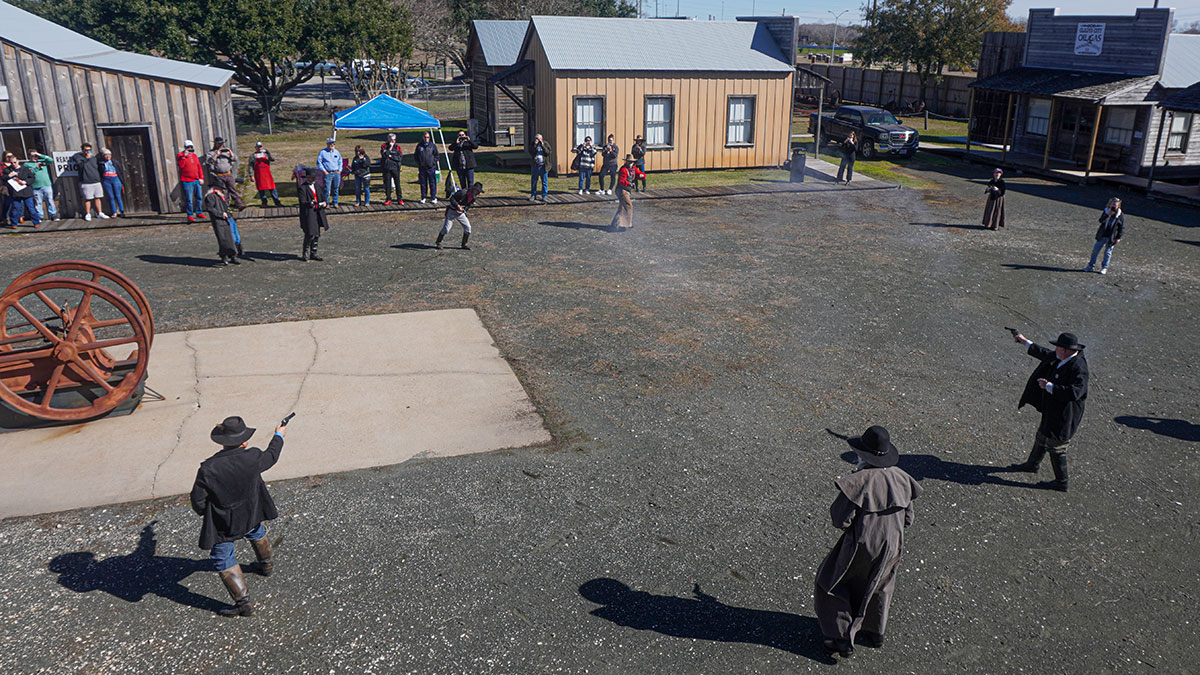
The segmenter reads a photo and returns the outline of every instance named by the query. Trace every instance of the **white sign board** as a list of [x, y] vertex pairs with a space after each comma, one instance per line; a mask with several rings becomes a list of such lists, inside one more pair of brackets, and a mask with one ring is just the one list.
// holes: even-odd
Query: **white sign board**
[[55, 172], [58, 177], [69, 176], [78, 176], [77, 166], [70, 160], [77, 153], [70, 151], [65, 152], [53, 151], [53, 155], [55, 162]]
[[1101, 54], [1106, 23], [1078, 23], [1074, 51], [1075, 55], [1097, 56]]

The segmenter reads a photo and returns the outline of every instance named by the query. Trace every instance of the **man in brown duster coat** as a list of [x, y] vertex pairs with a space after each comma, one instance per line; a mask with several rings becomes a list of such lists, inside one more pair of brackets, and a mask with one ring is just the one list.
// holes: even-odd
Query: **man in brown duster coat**
[[814, 597], [815, 608], [827, 651], [850, 657], [856, 642], [874, 647], [882, 646], [897, 569], [903, 546], [904, 530], [913, 520], [912, 500], [919, 496], [921, 488], [913, 478], [897, 466], [899, 452], [891, 443], [886, 428], [872, 425], [860, 438], [850, 440], [859, 458], [859, 470], [835, 482], [840, 491], [830, 510], [833, 525], [844, 532], [835, 546], [822, 562], [816, 574]]

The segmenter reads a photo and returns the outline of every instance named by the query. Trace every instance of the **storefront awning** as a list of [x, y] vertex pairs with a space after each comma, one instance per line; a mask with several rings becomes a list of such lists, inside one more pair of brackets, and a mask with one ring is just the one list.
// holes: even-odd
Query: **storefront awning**
[[1158, 75], [1140, 76], [1025, 67], [1018, 67], [978, 80], [968, 86], [973, 88], [1012, 93], [1076, 99], [1093, 103], [1110, 105], [1115, 104], [1130, 105], [1151, 103], [1144, 98], [1158, 80]]

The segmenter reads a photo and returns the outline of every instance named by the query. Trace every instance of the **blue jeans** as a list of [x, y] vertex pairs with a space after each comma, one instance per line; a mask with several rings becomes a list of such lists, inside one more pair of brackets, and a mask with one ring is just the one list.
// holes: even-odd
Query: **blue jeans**
[[536, 195], [539, 176], [541, 178], [542, 188], [542, 196], [544, 200], [548, 194], [547, 177], [547, 168], [545, 164], [540, 165], [535, 163], [532, 167], [531, 172], [531, 197]]
[[[235, 542], [223, 542], [215, 545], [210, 552], [210, 560], [213, 564], [214, 570], [219, 572], [229, 569], [238, 564], [235, 555]], [[254, 541], [262, 540], [266, 535], [266, 529], [261, 522], [257, 527], [245, 534], [244, 538]]]
[[468, 189], [473, 186], [475, 179], [474, 177], [475, 169], [463, 169], [459, 170], [456, 170], [460, 183], [459, 187], [463, 189]]
[[47, 187], [34, 188], [34, 195], [39, 217], [44, 220], [48, 216], [52, 218], [57, 218], [57, 212], [54, 201], [53, 186], [45, 186]]
[[201, 181], [181, 181], [181, 189], [183, 193], [187, 215], [190, 217], [195, 217], [197, 213], [202, 211], [202, 185]]
[[324, 197], [327, 204], [332, 206], [338, 204], [338, 195], [340, 190], [342, 179], [340, 174], [337, 171], [325, 174], [324, 179], [325, 186]]
[[1109, 265], [1114, 246], [1109, 239], [1102, 239], [1095, 242], [1091, 258], [1087, 266], [1088, 271], [1093, 269], [1096, 260], [1099, 255], [1102, 248], [1104, 249], [1103, 261], [1101, 267], [1106, 270]]
[[590, 191], [590, 183], [593, 172], [592, 168], [581, 167], [579, 170], [579, 190], [586, 190]]
[[118, 177], [106, 177], [102, 178], [103, 188], [107, 198], [112, 215], [116, 215], [124, 212], [124, 206], [122, 196], [122, 180]]
[[437, 168], [418, 168], [418, 176], [421, 192], [421, 199], [431, 198], [437, 199]]
[[364, 177], [355, 177], [355, 187], [356, 203], [361, 202], [369, 205], [370, 201], [370, 180], [369, 176]]
[[11, 205], [9, 213], [10, 223], [11, 227], [17, 227], [20, 220], [26, 213], [28, 213], [35, 227], [41, 224], [41, 217], [37, 210], [34, 198], [32, 196], [24, 198], [16, 197], [11, 198]]

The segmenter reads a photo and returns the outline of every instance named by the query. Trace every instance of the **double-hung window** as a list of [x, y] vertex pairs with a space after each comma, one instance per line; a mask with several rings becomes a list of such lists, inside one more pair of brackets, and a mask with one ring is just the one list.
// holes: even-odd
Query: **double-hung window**
[[1046, 136], [1049, 128], [1051, 105], [1051, 100], [1043, 98], [1030, 98], [1028, 105], [1028, 109], [1025, 129], [1027, 134]]
[[1107, 110], [1107, 123], [1104, 134], [1104, 142], [1108, 144], [1126, 146], [1131, 145], [1136, 115], [1136, 110], [1132, 108], [1112, 108]]
[[1193, 119], [1192, 113], [1185, 113], [1175, 112], [1170, 121], [1169, 131], [1167, 143], [1167, 151], [1175, 153], [1186, 153]]
[[751, 96], [731, 96], [728, 98], [727, 133], [726, 144], [731, 146], [754, 145], [754, 124], [755, 98]]
[[673, 118], [674, 96], [645, 96], [645, 132], [644, 137], [648, 147], [673, 147]]
[[600, 143], [604, 138], [604, 99], [599, 97], [576, 97], [574, 101], [574, 145], [578, 146], [584, 142], [585, 137], [591, 137], [594, 143]]

